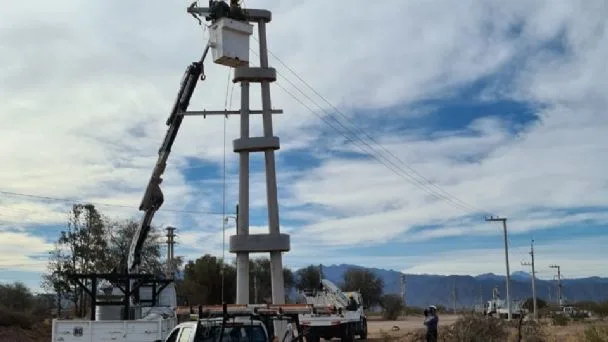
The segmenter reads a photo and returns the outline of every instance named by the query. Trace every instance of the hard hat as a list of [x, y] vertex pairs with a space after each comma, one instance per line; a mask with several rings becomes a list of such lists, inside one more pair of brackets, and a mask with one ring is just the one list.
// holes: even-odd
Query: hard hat
[[437, 310], [437, 307], [435, 305], [432, 305], [428, 307], [433, 310]]

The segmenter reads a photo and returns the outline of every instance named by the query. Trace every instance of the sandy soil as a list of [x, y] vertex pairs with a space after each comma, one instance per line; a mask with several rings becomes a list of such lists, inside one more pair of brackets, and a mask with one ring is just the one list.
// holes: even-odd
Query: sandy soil
[[[424, 318], [423, 316], [408, 316], [396, 321], [369, 320], [368, 325], [369, 336], [375, 336], [379, 335], [383, 332], [390, 332], [395, 326], [399, 328], [398, 332], [409, 332], [424, 328], [423, 322]], [[444, 314], [439, 316], [439, 326], [444, 325], [450, 325], [454, 323], [459, 316], [455, 315]]]
[[[423, 316], [407, 316], [395, 321], [390, 321], [376, 320], [372, 318], [368, 321], [368, 341], [379, 341], [386, 335], [397, 336], [401, 336], [408, 333], [412, 333], [424, 328], [423, 322], [424, 318]], [[439, 329], [443, 325], [450, 325], [454, 323], [459, 316], [457, 315], [444, 314], [439, 316]]]

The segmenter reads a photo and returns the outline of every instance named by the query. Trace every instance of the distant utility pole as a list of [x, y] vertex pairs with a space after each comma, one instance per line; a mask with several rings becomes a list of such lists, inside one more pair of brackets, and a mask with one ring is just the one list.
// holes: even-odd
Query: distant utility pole
[[504, 237], [505, 255], [506, 267], [506, 297], [508, 313], [508, 320], [510, 321], [512, 318], [511, 304], [510, 293], [510, 270], [509, 266], [508, 247], [507, 224], [506, 225], [507, 218], [494, 217], [490, 217], [485, 220], [491, 222], [496, 222], [500, 221], [503, 225]]
[[166, 235], [167, 239], [166, 244], [167, 242], [167, 253], [166, 274], [167, 278], [173, 279], [175, 275], [174, 249], [175, 239], [174, 241], [175, 236], [175, 232], [176, 228], [174, 227], [166, 227], [167, 234]]
[[527, 266], [531, 266], [532, 274], [532, 287], [533, 309], [533, 314], [535, 321], [537, 318], [537, 303], [536, 294], [535, 273], [535, 268], [534, 247], [534, 240], [532, 240], [531, 243], [531, 249], [530, 253], [531, 257], [531, 263], [523, 262], [522, 261], [522, 265]]
[[403, 301], [404, 306], [407, 306], [406, 295], [406, 276], [405, 274], [401, 274], [401, 297]]
[[453, 312], [456, 313], [456, 309], [457, 295], [456, 282], [454, 279], [453, 286], [453, 291], [452, 295], [453, 305]]
[[557, 270], [557, 295], [558, 305], [561, 307], [563, 304], [562, 292], [561, 273], [561, 269], [559, 265], [551, 265], [548, 267], [552, 268], [556, 268]]

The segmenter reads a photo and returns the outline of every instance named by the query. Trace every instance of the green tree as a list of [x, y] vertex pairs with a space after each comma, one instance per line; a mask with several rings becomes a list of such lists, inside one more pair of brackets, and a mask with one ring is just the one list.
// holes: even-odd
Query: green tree
[[295, 274], [295, 286], [298, 290], [313, 289], [318, 287], [321, 281], [321, 273], [319, 267], [314, 265], [310, 265], [305, 268], [299, 269]]
[[[271, 277], [270, 272], [270, 260], [267, 258], [258, 258], [256, 259], [250, 260], [250, 300], [254, 304], [257, 298], [257, 303], [272, 303]], [[286, 294], [294, 287], [294, 277], [292, 271], [286, 268], [283, 269], [284, 286]]]
[[34, 304], [34, 297], [30, 290], [27, 286], [20, 282], [16, 282], [12, 284], [0, 284], [0, 305], [9, 310], [14, 311], [22, 312], [31, 308]]
[[[138, 222], [132, 219], [128, 220], [116, 220], [105, 217], [91, 204], [74, 204], [70, 212], [66, 229], [61, 232], [53, 250], [49, 254], [47, 272], [43, 275], [42, 288], [57, 295], [57, 302], [60, 303], [61, 298], [67, 298], [72, 301], [76, 310], [76, 315], [81, 317], [86, 314], [85, 310], [88, 306], [89, 297], [76, 283], [69, 279], [68, 275], [74, 273], [107, 273], [117, 270], [121, 272], [125, 270], [127, 257], [131, 241], [138, 227]], [[160, 259], [161, 249], [161, 235], [153, 226], [144, 246], [142, 253], [142, 264], [140, 269], [144, 272], [157, 274], [163, 271]], [[90, 286], [89, 281], [83, 280], [84, 285]]]
[[[129, 250], [133, 238], [141, 222], [131, 219], [122, 220], [110, 219], [105, 219], [106, 231], [108, 243], [108, 262], [103, 269], [104, 272], [109, 272], [116, 267], [120, 271], [126, 270]], [[163, 242], [162, 235], [157, 227], [151, 226], [148, 236], [143, 246], [142, 250], [141, 263], [139, 267], [140, 272], [159, 275], [163, 273], [165, 265], [161, 261], [161, 249]], [[181, 259], [177, 258], [178, 265]]]
[[[54, 249], [50, 254], [47, 274], [43, 276], [42, 288], [55, 291], [59, 296], [63, 295], [71, 299], [74, 304], [78, 316], [84, 315], [87, 299], [85, 292], [67, 278], [68, 273], [83, 273], [98, 272], [109, 262], [107, 250], [106, 232], [101, 215], [92, 204], [74, 204], [68, 218], [67, 229], [61, 232]], [[88, 280], [83, 283], [88, 286]]]
[[381, 303], [381, 298], [383, 293], [384, 283], [382, 279], [369, 270], [358, 268], [350, 268], [344, 273], [341, 288], [344, 291], [360, 291], [363, 297], [363, 302], [365, 307], [370, 307]]
[[224, 277], [224, 300], [228, 303], [234, 303], [236, 292], [236, 268], [231, 265], [222, 263], [222, 260], [208, 254], [195, 260], [187, 262], [184, 267], [184, 280], [177, 283], [178, 290], [181, 296], [191, 305], [217, 305], [221, 304], [222, 283], [222, 278], [221, 274], [223, 265]]
[[385, 294], [380, 299], [380, 305], [383, 310], [383, 315], [384, 319], [389, 320], [395, 320], [403, 313], [405, 309], [405, 305], [403, 299], [400, 295], [394, 294]]

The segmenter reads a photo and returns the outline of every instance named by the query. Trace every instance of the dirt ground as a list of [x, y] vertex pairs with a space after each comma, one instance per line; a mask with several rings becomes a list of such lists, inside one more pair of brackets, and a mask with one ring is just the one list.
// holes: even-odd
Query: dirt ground
[[[387, 333], [391, 335], [401, 335], [421, 329], [424, 329], [423, 320], [424, 322], [424, 316], [407, 316], [395, 321], [387, 321], [370, 319], [368, 322], [368, 336], [370, 341], [377, 341]], [[457, 315], [444, 314], [439, 316], [439, 329], [443, 325], [450, 325], [454, 323], [459, 316]]]
[[[422, 341], [424, 328], [422, 316], [408, 316], [396, 321], [384, 321], [372, 318], [368, 323], [368, 341]], [[589, 325], [602, 326], [608, 329], [608, 320], [601, 321], [591, 320], [580, 322], [569, 322], [567, 326], [555, 326], [550, 324], [547, 320], [543, 320], [543, 330], [546, 342], [579, 342], [584, 341], [584, 331]], [[454, 323], [460, 316], [444, 314], [439, 316], [439, 333], [441, 336], [441, 329]], [[516, 341], [517, 331], [515, 328], [510, 330], [511, 337], [507, 341]], [[398, 329], [393, 328], [398, 326]]]
[[[387, 321], [371, 318], [368, 322], [368, 337], [367, 341], [384, 341], [387, 335], [394, 336], [402, 336], [409, 333], [413, 333], [424, 328], [423, 322], [425, 318], [422, 316], [405, 316], [396, 321]], [[445, 314], [439, 316], [439, 328], [440, 330], [442, 325], [451, 325], [458, 319], [458, 315]]]

